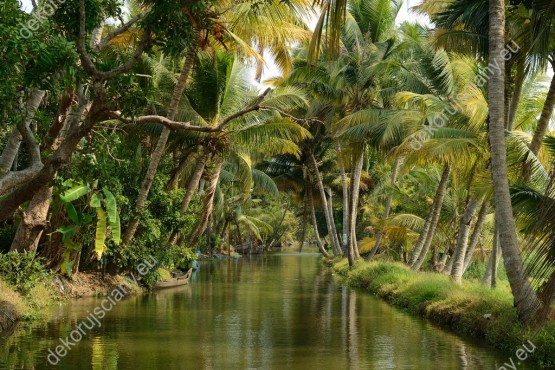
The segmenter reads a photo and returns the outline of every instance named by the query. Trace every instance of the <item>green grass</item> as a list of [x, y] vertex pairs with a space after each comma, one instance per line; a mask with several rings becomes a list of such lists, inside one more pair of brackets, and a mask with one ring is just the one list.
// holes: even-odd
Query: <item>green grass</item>
[[461, 286], [455, 284], [445, 275], [436, 273], [414, 272], [404, 264], [391, 262], [368, 262], [360, 261], [350, 270], [346, 260], [328, 260], [327, 265], [349, 286], [361, 289], [378, 296], [396, 306], [426, 318], [433, 322], [450, 328], [460, 334], [481, 338], [493, 346], [511, 353], [523, 343], [531, 339], [537, 348], [532, 359], [542, 367], [555, 367], [555, 323], [551, 323], [536, 335], [529, 329], [525, 328], [519, 323], [513, 304], [513, 299], [508, 285], [504, 284], [495, 290], [484, 287], [476, 281], [464, 281]]

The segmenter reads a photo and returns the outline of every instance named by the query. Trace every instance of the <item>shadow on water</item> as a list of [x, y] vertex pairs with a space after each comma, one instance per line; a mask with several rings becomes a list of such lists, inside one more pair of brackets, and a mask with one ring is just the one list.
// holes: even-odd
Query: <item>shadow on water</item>
[[189, 286], [173, 288], [121, 301], [100, 320], [102, 326], [93, 328], [54, 366], [47, 362], [48, 351], [60, 344], [59, 338], [65, 339], [90, 312], [101, 303], [101, 299], [82, 299], [56, 307], [49, 322], [19, 328], [13, 336], [0, 342], [0, 369], [289, 369], [497, 369], [510, 357], [453, 335], [396, 309], [371, 296], [348, 288], [337, 283], [316, 254], [278, 253], [202, 264], [201, 270], [193, 275]]

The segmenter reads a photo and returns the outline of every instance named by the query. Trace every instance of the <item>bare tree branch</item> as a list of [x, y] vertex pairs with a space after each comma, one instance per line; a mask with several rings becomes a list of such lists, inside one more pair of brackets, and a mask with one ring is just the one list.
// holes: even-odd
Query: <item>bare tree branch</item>
[[258, 96], [254, 103], [252, 105], [225, 118], [222, 122], [218, 127], [221, 129], [231, 121], [248, 113], [259, 110], [262, 106], [260, 105], [267, 95], [271, 90], [271, 88], [267, 88], [260, 96]]
[[120, 112], [111, 111], [107, 113], [110, 118], [116, 119], [122, 122], [132, 124], [157, 123], [161, 124], [171, 130], [186, 130], [204, 132], [217, 132], [221, 131], [221, 127], [207, 127], [195, 126], [191, 125], [191, 122], [180, 122], [174, 121], [162, 116], [154, 115], [149, 115], [137, 117], [132, 119], [123, 117]]

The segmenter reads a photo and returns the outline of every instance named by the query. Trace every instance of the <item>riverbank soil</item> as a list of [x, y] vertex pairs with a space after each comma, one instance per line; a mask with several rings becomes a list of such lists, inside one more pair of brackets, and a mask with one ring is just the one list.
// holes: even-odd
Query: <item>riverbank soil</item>
[[555, 323], [551, 322], [543, 328], [538, 330], [523, 327], [519, 322], [510, 291], [505, 286], [494, 290], [487, 288], [476, 282], [465, 281], [462, 286], [456, 285], [446, 275], [435, 273], [415, 272], [403, 264], [390, 262], [370, 262], [360, 261], [350, 270], [346, 260], [326, 260], [326, 264], [349, 286], [361, 289], [377, 296], [396, 306], [426, 318], [437, 324], [448, 327], [455, 332], [484, 340], [496, 348], [512, 353], [524, 343], [532, 342], [536, 348], [527, 362], [533, 363], [544, 369], [555, 369]]

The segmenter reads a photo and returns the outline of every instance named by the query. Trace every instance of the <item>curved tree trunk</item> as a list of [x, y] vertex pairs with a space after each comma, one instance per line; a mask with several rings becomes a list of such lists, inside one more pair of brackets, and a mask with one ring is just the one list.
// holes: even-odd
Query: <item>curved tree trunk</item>
[[450, 166], [446, 164], [440, 180], [432, 206], [432, 210], [430, 216], [429, 228], [418, 258], [411, 267], [413, 270], [418, 271], [421, 267], [424, 261], [430, 246], [435, 233], [441, 212], [443, 201], [449, 178], [450, 170]]
[[[140, 220], [140, 215], [145, 206], [148, 195], [164, 151], [170, 132], [170, 131], [165, 125], [158, 139], [156, 146], [151, 156], [148, 168], [144, 179], [133, 211], [134, 215], [125, 231], [122, 239], [123, 245], [128, 245], [132, 240], [138, 228]], [[196, 47], [191, 47], [188, 51], [182, 71], [177, 81], [168, 109], [167, 118], [171, 120], [174, 119], [184, 90], [186, 86], [187, 79], [195, 61], [197, 51]]]
[[[381, 245], [383, 238], [384, 234], [382, 229], [380, 229], [377, 234], [375, 243], [373, 249], [371, 250], [367, 260], [370, 261], [378, 251]], [[399, 166], [400, 162], [400, 157], [398, 154], [395, 158], [394, 163], [392, 167], [391, 180], [391, 184], [394, 185], [396, 181]], [[393, 195], [389, 194], [386, 200], [385, 204], [384, 213], [382, 219], [384, 222], [388, 218], [391, 210], [391, 206]]]
[[306, 240], [306, 236], [308, 224], [308, 198], [305, 197], [304, 202], [303, 208], [302, 227], [301, 239], [300, 242], [299, 253], [301, 253], [305, 242]]
[[350, 208], [349, 223], [349, 232], [348, 255], [349, 265], [353, 266], [359, 256], [356, 235], [356, 228], [360, 187], [362, 168], [364, 161], [364, 148], [362, 148], [356, 159], [355, 163], [353, 163], [353, 175], [351, 179], [351, 187], [350, 196], [351, 200], [349, 210]]
[[462, 282], [462, 278], [464, 270], [464, 260], [466, 255], [469, 235], [471, 227], [471, 223], [475, 213], [479, 205], [479, 201], [475, 198], [471, 198], [461, 218], [458, 236], [454, 254], [453, 257], [453, 267], [450, 276], [455, 283], [460, 285]]
[[340, 243], [338, 235], [334, 218], [333, 199], [333, 193], [331, 188], [327, 186], [326, 191], [327, 196], [328, 194], [328, 206], [330, 218], [331, 220], [331, 224], [333, 232], [330, 236], [333, 235], [334, 239], [335, 237], [335, 242], [338, 248], [341, 249], [341, 243]]
[[474, 251], [480, 239], [484, 223], [487, 215], [488, 209], [488, 205], [487, 201], [484, 201], [479, 212], [478, 217], [475, 224], [473, 232], [470, 238], [468, 250], [467, 250], [464, 262], [463, 273], [464, 274], [471, 264]]
[[[186, 212], [194, 194], [199, 185], [200, 180], [204, 171], [207, 160], [209, 156], [207, 152], [203, 150], [200, 157], [198, 158], [196, 166], [194, 171], [189, 181], [185, 195], [181, 204], [180, 211], [183, 215]], [[173, 230], [169, 240], [170, 245], [174, 245], [176, 242], [179, 234], [179, 230]]]
[[213, 211], [213, 207], [216, 190], [218, 183], [223, 164], [223, 158], [219, 158], [215, 168], [211, 174], [208, 183], [208, 187], [205, 192], [203, 206], [201, 215], [202, 216], [196, 228], [187, 242], [190, 247], [195, 247], [206, 228], [211, 215]]
[[340, 246], [335, 243], [337, 239], [333, 234], [332, 221], [330, 217], [327, 199], [321, 177], [320, 173], [317, 166], [316, 160], [313, 153], [311, 151], [308, 156], [308, 163], [309, 169], [312, 175], [312, 178], [315, 183], [320, 194], [322, 205], [322, 209], [324, 213], [326, 224], [330, 238], [330, 242], [334, 255], [337, 256], [341, 255], [341, 250]]
[[322, 242], [319, 234], [317, 221], [315, 212], [314, 203], [312, 192], [312, 189], [309, 189], [308, 195], [309, 197], [309, 203], [311, 216], [311, 220], [315, 237], [316, 243], [320, 251], [324, 256], [329, 258], [330, 256], [328, 252], [326, 251]]
[[[20, 131], [18, 127], [14, 127], [12, 132], [9, 137], [0, 157], [0, 176], [10, 171], [18, 152], [23, 139]], [[44, 97], [46, 92], [35, 87], [31, 92], [26, 105], [25, 127], [29, 127], [35, 116], [36, 112]]]
[[489, 117], [489, 135], [491, 158], [491, 166], [495, 199], [496, 223], [508, 278], [514, 298], [517, 311], [520, 319], [526, 323], [532, 320], [539, 306], [537, 297], [531, 286], [524, 268], [519, 249], [509, 190], [509, 184], [507, 168], [504, 115], [503, 109], [505, 100], [504, 91], [504, 72], [505, 66], [503, 56], [505, 44], [505, 0], [489, 0], [489, 52], [490, 64], [499, 67], [500, 73], [493, 73], [490, 79], [488, 89]]

